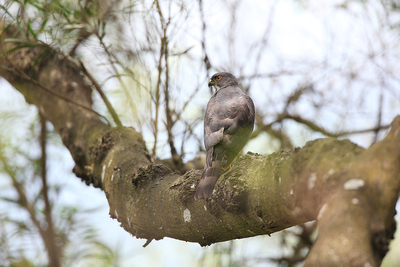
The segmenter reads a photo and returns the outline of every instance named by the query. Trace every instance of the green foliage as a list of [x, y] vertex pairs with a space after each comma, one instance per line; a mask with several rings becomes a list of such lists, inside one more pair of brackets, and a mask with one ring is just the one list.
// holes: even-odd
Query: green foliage
[[[78, 1], [52, 1], [30, 0], [21, 1], [9, 0], [1, 8], [8, 14], [7, 18], [12, 19], [11, 23], [18, 26], [21, 30], [20, 32], [24, 35], [26, 41], [30, 41], [43, 42], [67, 52], [71, 45], [84, 35], [96, 33], [103, 37], [105, 36], [106, 23], [104, 21], [105, 17], [101, 17], [105, 11], [99, 8], [99, 1], [86, 1], [82, 0]], [[23, 40], [16, 40], [15, 41], [20, 42]]]

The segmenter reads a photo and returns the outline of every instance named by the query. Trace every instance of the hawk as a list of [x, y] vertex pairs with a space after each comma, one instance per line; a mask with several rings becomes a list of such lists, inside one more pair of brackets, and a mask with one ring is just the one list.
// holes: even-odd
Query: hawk
[[210, 99], [207, 105], [204, 121], [204, 142], [206, 150], [206, 163], [196, 192], [194, 196], [195, 200], [211, 197], [215, 185], [219, 177], [222, 173], [230, 168], [230, 164], [247, 142], [254, 126], [255, 114], [255, 108], [252, 99], [247, 95], [242, 92], [238, 85], [238, 81], [235, 76], [230, 73], [224, 72], [213, 74], [208, 84], [209, 87], [214, 86], [216, 91]]

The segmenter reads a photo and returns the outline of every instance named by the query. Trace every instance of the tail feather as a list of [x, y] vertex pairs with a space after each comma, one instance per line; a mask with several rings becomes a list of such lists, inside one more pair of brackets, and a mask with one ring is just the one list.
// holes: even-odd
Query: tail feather
[[196, 192], [194, 197], [196, 201], [197, 200], [204, 198], [207, 198], [211, 196], [217, 180], [219, 178], [215, 176], [210, 176], [208, 177], [203, 178], [205, 179], [200, 180], [197, 191]]
[[206, 164], [201, 177], [197, 190], [194, 197], [196, 201], [203, 198], [207, 198], [211, 196], [216, 183], [222, 172], [222, 161], [224, 157], [224, 151], [222, 146], [216, 146], [211, 148], [207, 150], [207, 159]]
[[217, 168], [213, 167], [208, 167], [206, 166], [203, 171], [197, 190], [194, 197], [196, 201], [203, 198], [207, 198], [211, 196], [216, 183], [221, 173], [221, 169], [219, 164]]

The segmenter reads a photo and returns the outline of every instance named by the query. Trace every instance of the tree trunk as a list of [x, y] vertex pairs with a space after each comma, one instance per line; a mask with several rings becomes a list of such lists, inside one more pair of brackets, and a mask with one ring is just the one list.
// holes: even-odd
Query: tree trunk
[[[281, 151], [266, 157], [251, 153], [239, 158], [230, 170], [220, 177], [212, 198], [195, 202], [193, 197], [201, 174], [200, 170], [193, 170], [181, 175], [162, 165], [152, 164], [141, 135], [130, 127], [110, 127], [92, 109], [91, 88], [86, 84], [77, 67], [49, 47], [42, 45], [19, 49], [4, 53], [24, 43], [4, 42], [8, 38], [19, 38], [14, 27], [9, 27], [1, 37], [0, 74], [25, 96], [26, 101], [37, 106], [43, 115], [53, 124], [75, 161], [74, 173], [86, 182], [104, 190], [110, 206], [110, 215], [118, 220], [123, 228], [138, 238], [157, 239], [169, 237], [205, 245], [233, 239], [273, 233], [294, 225], [317, 219], [318, 237], [305, 262], [306, 266], [378, 266], [388, 249], [388, 242], [393, 236], [395, 225], [393, 217], [400, 189], [400, 116], [393, 121], [391, 130], [385, 139], [365, 150], [347, 140], [340, 141], [332, 138], [315, 140], [292, 152]], [[4, 30], [6, 25], [0, 22], [0, 29]]]

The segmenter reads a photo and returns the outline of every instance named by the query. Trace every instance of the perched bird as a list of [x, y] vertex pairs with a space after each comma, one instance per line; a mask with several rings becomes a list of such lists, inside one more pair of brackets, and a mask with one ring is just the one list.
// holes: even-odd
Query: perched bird
[[206, 198], [211, 196], [215, 185], [219, 177], [222, 173], [230, 168], [230, 164], [247, 142], [254, 126], [255, 114], [255, 109], [254, 104], [251, 98], [242, 92], [238, 85], [238, 81], [236, 77], [230, 73], [224, 72], [213, 74], [208, 84], [209, 87], [214, 86], [216, 91], [210, 99], [207, 105], [204, 121], [204, 142], [206, 150], [206, 163], [196, 192], [194, 196], [195, 200]]

